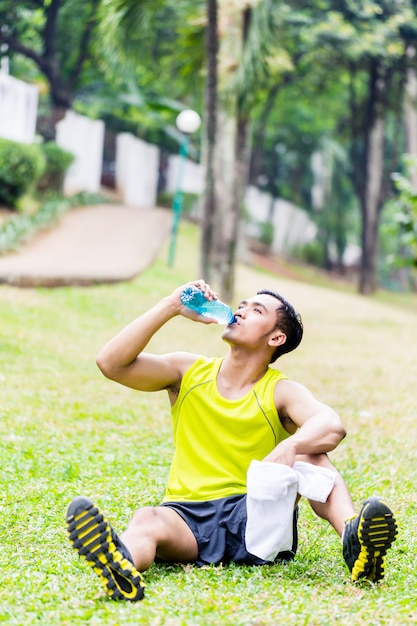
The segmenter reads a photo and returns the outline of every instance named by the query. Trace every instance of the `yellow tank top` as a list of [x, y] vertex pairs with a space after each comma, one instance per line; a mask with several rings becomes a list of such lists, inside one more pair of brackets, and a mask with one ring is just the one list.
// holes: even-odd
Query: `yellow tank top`
[[289, 433], [282, 427], [274, 402], [274, 389], [277, 382], [287, 377], [277, 370], [270, 368], [246, 395], [236, 400], [227, 399], [218, 392], [216, 378], [223, 359], [199, 357], [183, 377], [178, 397], [171, 410], [173, 422], [175, 450], [170, 470], [164, 502], [173, 501], [205, 501], [246, 493], [246, 474], [251, 460], [261, 460], [281, 441], [288, 437]]

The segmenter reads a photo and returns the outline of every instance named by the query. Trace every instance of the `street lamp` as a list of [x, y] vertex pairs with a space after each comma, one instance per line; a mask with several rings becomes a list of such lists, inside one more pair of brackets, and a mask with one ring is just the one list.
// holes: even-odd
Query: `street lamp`
[[183, 135], [180, 147], [178, 173], [176, 190], [174, 195], [172, 207], [173, 211], [173, 221], [172, 226], [168, 260], [168, 265], [173, 266], [175, 254], [176, 241], [181, 214], [183, 196], [182, 187], [182, 180], [185, 167], [191, 133], [192, 134], [197, 131], [201, 123], [201, 119], [198, 113], [192, 110], [184, 110], [176, 117], [176, 125], [178, 129]]

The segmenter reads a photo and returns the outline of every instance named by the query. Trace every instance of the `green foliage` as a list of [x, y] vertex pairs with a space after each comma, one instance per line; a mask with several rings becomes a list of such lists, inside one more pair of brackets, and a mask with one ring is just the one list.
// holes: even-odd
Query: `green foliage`
[[66, 172], [73, 162], [75, 158], [72, 153], [64, 149], [54, 142], [52, 141], [41, 144], [41, 146], [46, 162], [45, 172], [38, 181], [37, 186], [37, 190], [44, 192], [50, 191], [59, 193], [62, 192], [63, 183]]
[[264, 244], [268, 246], [272, 245], [274, 238], [274, 227], [272, 223], [268, 222], [261, 222], [258, 224], [259, 228], [259, 240]]
[[0, 138], [0, 201], [11, 207], [15, 207], [19, 199], [35, 185], [37, 181], [45, 170], [46, 162], [45, 158], [39, 145], [35, 144], [25, 144]]
[[302, 262], [321, 268], [325, 268], [327, 261], [326, 247], [319, 240], [315, 240], [300, 246], [296, 247], [291, 250], [291, 256], [295, 259], [301, 260]]
[[[182, 203], [181, 207], [185, 217], [189, 216], [194, 213], [199, 199], [200, 198], [199, 194], [192, 193], [188, 192], [182, 192]], [[158, 206], [166, 208], [172, 208], [175, 194], [170, 192], [160, 192], [158, 195], [157, 202]]]
[[79, 112], [110, 121], [114, 129], [121, 133], [126, 122], [133, 128], [133, 132], [147, 141], [155, 143], [171, 152], [177, 153], [181, 138], [175, 126], [175, 118], [184, 107], [203, 111], [204, 77], [204, 28], [205, 24], [204, 3], [186, 0], [179, 3], [168, 0], [103, 0], [100, 11], [100, 22], [96, 45], [100, 53], [100, 65], [105, 77], [104, 83], [98, 81], [85, 86], [73, 105]]
[[395, 172], [392, 177], [397, 194], [385, 207], [381, 232], [381, 244], [382, 248], [381, 271], [385, 277], [385, 283], [390, 281], [398, 287], [405, 287], [404, 283], [408, 283], [408, 287], [414, 288], [412, 276], [416, 274], [417, 266], [417, 191], [415, 187], [415, 175], [417, 171], [417, 158], [406, 154], [403, 159], [406, 173]]
[[40, 3], [29, 1], [11, 3], [6, 0], [0, 0], [0, 19], [3, 26], [0, 36], [0, 42], [7, 43], [13, 69], [15, 56], [22, 55], [27, 58], [47, 83], [49, 87], [48, 93], [53, 106], [67, 108], [71, 106], [75, 94], [86, 85], [98, 80], [101, 76], [100, 56], [97, 52], [95, 37], [98, 21], [98, 12], [102, 0], [61, 0], [57, 2]]
[[0, 255], [12, 250], [16, 249], [23, 240], [27, 239], [39, 230], [51, 225], [61, 214], [69, 208], [69, 202], [64, 200], [50, 200], [41, 206], [40, 209], [33, 214], [28, 214], [22, 213], [14, 215], [5, 221], [0, 227]]
[[[393, 203], [394, 207], [398, 209], [395, 218], [398, 227], [399, 241], [400, 245], [406, 252], [402, 262], [411, 267], [417, 268], [417, 190], [409, 178], [398, 173], [394, 173], [393, 178], [394, 182], [399, 194], [398, 198]], [[417, 170], [417, 158], [415, 157], [406, 161], [409, 168], [416, 172]]]
[[[343, 146], [350, 157], [349, 167], [336, 174], [332, 183], [335, 197], [342, 188], [346, 203], [329, 201], [323, 216], [323, 241], [327, 236], [336, 242], [340, 257], [346, 244], [358, 234], [351, 218], [355, 209], [353, 197], [364, 198], [370, 196], [363, 191], [369, 179], [366, 150], [372, 144], [367, 134], [372, 125], [370, 103], [376, 89], [369, 89], [371, 74], [378, 75], [374, 88], [383, 83], [382, 96], [374, 110], [400, 119], [406, 68], [415, 66], [415, 57], [407, 55], [407, 47], [417, 45], [416, 3], [383, 1], [351, 2], [324, 0], [314, 2], [263, 0], [245, 5], [245, 44], [237, 73], [230, 67], [236, 79], [233, 87], [254, 134], [252, 144], [261, 164], [251, 181], [275, 196], [284, 198], [309, 210], [311, 206], [311, 156], [321, 145], [323, 138], [329, 136]], [[56, 3], [14, 2], [0, 0], [1, 40], [8, 45], [12, 67], [32, 82], [38, 82], [44, 67], [59, 68], [59, 79], [48, 93], [62, 95], [81, 113], [102, 119], [118, 133], [128, 125], [129, 131], [172, 152], [177, 150], [178, 134], [175, 128], [175, 116], [183, 105], [204, 112], [202, 101], [206, 76], [204, 38], [206, 26], [206, 3], [201, 0], [62, 0]], [[396, 128], [391, 138], [384, 137], [386, 171], [393, 171], [397, 154], [403, 151], [403, 135]], [[42, 56], [45, 51], [54, 51], [47, 64]], [[381, 196], [385, 199], [389, 184], [381, 187]], [[29, 51], [25, 66], [21, 61], [22, 52]], [[49, 45], [44, 45], [47, 32], [52, 38]], [[347, 189], [346, 175], [355, 183]], [[32, 70], [37, 63], [38, 75]]]

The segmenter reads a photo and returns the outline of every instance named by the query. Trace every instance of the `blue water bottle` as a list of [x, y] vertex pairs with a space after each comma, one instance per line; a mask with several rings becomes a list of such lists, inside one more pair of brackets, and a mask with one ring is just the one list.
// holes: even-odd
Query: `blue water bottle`
[[225, 324], [229, 325], [235, 323], [236, 319], [231, 308], [226, 304], [218, 300], [207, 300], [203, 292], [198, 288], [194, 286], [187, 286], [181, 294], [180, 299], [183, 305], [190, 309], [195, 311], [201, 315], [208, 318], [214, 318], [220, 324]]

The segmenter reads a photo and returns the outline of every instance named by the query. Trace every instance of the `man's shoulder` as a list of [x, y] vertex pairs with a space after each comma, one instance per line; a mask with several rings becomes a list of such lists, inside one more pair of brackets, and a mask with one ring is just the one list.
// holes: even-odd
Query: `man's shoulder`
[[283, 380], [288, 380], [288, 376], [280, 370], [274, 367], [270, 366], [269, 366], [265, 376], [267, 376], [277, 382]]
[[303, 403], [307, 401], [310, 401], [313, 396], [310, 390], [304, 385], [296, 381], [287, 378], [278, 381], [275, 387], [274, 394], [276, 408], [282, 410], [286, 407], [295, 403]]
[[176, 365], [182, 372], [183, 375], [191, 366], [202, 358], [200, 354], [190, 352], [182, 351], [176, 351], [178, 352], [169, 353], [167, 356], [171, 362], [171, 363]]
[[220, 366], [220, 364], [223, 359], [218, 357], [212, 357], [200, 354], [192, 354], [188, 353], [188, 357], [184, 355], [184, 362], [187, 366], [184, 372], [184, 375], [191, 376], [197, 376], [201, 375], [205, 376], [210, 373], [215, 372]]
[[291, 379], [286, 376], [283, 376], [277, 380], [277, 389], [282, 393], [287, 393], [291, 394], [296, 393], [296, 394], [304, 391], [308, 391], [306, 387], [300, 383]]

